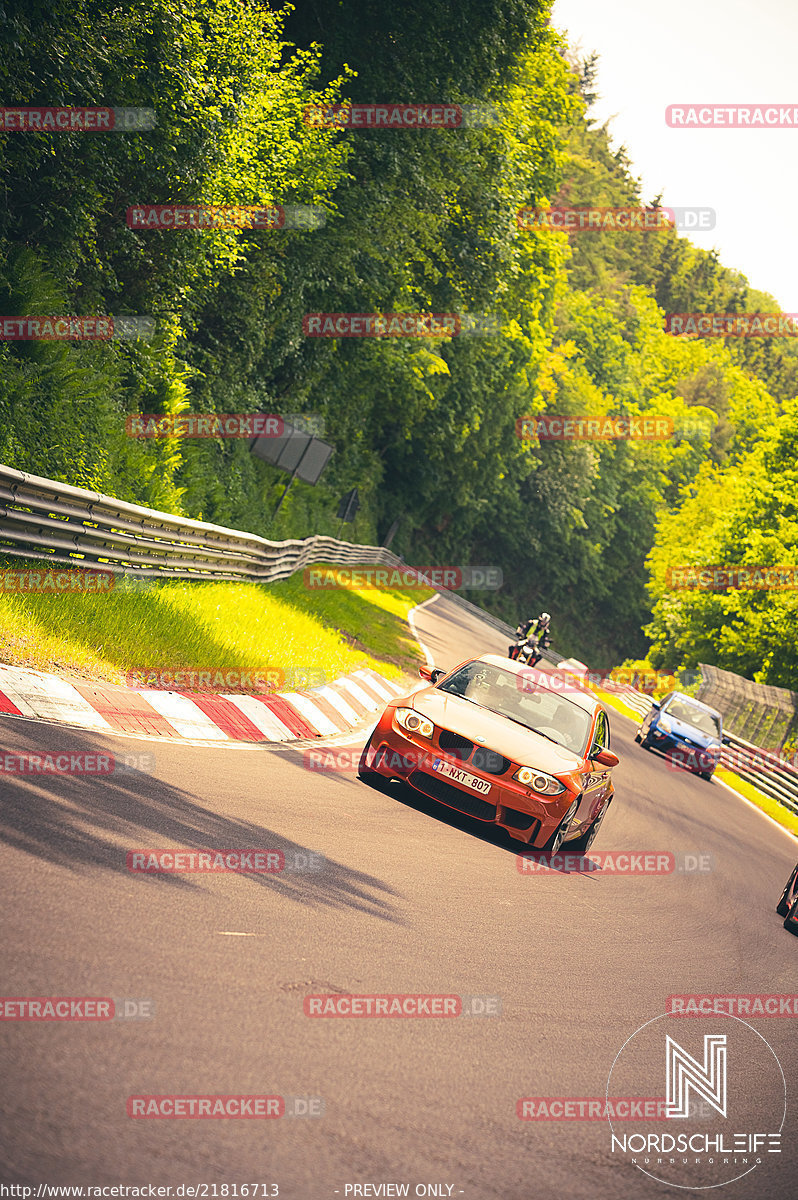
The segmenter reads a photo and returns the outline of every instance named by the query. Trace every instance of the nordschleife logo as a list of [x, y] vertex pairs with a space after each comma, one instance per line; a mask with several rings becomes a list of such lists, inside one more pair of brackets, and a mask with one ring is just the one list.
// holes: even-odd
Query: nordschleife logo
[[780, 1062], [770, 1043], [751, 1024], [731, 1015], [695, 1019], [687, 1033], [680, 1022], [678, 1042], [671, 1034], [676, 1017], [665, 1013], [646, 1022], [629, 1037], [616, 1055], [608, 1078], [606, 1091], [607, 1113], [613, 1112], [613, 1100], [624, 1097], [660, 1097], [663, 1101], [655, 1117], [624, 1122], [622, 1128], [610, 1118], [610, 1154], [661, 1183], [684, 1189], [704, 1190], [719, 1187], [773, 1164], [782, 1149], [782, 1131], [786, 1114], [786, 1081]]
[[714, 1108], [723, 1117], [727, 1117], [726, 1092], [726, 1035], [715, 1035], [705, 1034], [704, 1039], [704, 1057], [702, 1065], [670, 1036], [666, 1034], [667, 1069], [666, 1074], [667, 1096], [666, 1114], [669, 1119], [680, 1118], [686, 1119], [690, 1117], [689, 1095], [690, 1089]]

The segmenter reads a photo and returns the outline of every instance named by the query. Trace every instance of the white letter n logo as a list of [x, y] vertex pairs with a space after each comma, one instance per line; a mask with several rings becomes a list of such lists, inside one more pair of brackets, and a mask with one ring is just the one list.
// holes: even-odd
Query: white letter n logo
[[704, 1099], [725, 1118], [727, 1114], [726, 1107], [726, 1035], [704, 1035], [704, 1061], [702, 1065], [666, 1034], [666, 1079], [667, 1083], [666, 1114], [667, 1118], [689, 1118], [689, 1088]]

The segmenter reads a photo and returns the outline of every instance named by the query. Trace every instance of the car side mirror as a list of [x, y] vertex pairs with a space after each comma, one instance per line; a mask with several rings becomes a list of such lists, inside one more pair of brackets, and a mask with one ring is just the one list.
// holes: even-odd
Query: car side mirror
[[419, 673], [420, 677], [429, 681], [434, 685], [438, 680], [446, 674], [444, 670], [424, 665], [419, 668]]
[[610, 768], [617, 766], [621, 760], [615, 753], [605, 748], [600, 750], [597, 754], [593, 756], [593, 760], [600, 765]]

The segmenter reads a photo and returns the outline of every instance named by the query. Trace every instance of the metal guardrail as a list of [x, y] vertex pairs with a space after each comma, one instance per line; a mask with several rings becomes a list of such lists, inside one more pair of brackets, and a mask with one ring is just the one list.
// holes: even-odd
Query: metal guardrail
[[[794, 764], [772, 751], [767, 751], [726, 731], [731, 745], [722, 749], [720, 763], [795, 814], [798, 815], [798, 770]], [[612, 688], [630, 708], [644, 716], [650, 710], [652, 698], [625, 684], [619, 684]]]
[[[324, 562], [341, 565], [362, 563], [413, 569], [384, 547], [358, 545], [323, 536], [278, 542], [208, 523], [181, 518], [0, 465], [0, 554], [57, 563], [88, 566], [143, 578], [183, 578], [277, 582], [308, 566]], [[791, 763], [730, 734], [733, 751], [723, 750], [723, 763], [790, 810], [798, 814], [798, 769]], [[516, 633], [510, 625], [453, 592], [442, 590], [447, 600], [479, 617], [513, 641]], [[650, 698], [625, 684], [617, 686], [625, 702], [642, 715], [650, 706]], [[542, 653], [547, 662], [556, 663], [562, 657], [552, 650]]]
[[97, 568], [144, 578], [194, 578], [272, 582], [285, 579], [304, 567], [324, 561], [340, 565], [363, 563], [397, 566], [401, 560], [383, 547], [357, 545], [322, 536], [277, 542], [239, 531], [154, 510], [0, 465], [0, 553], [55, 563]]
[[696, 697], [724, 714], [724, 724], [740, 738], [754, 745], [784, 746], [794, 740], [798, 731], [798, 695], [785, 688], [756, 683], [744, 677], [708, 664], [699, 663], [702, 681]]
[[[0, 465], [0, 553], [55, 563], [97, 567], [141, 579], [192, 578], [277, 582], [312, 564], [369, 564], [414, 569], [384, 547], [359, 545], [324, 536], [277, 542], [247, 533], [154, 510]], [[511, 626], [456, 593], [436, 587], [450, 602], [480, 618], [513, 641], [516, 634]], [[549, 661], [557, 661], [556, 655], [544, 654]]]

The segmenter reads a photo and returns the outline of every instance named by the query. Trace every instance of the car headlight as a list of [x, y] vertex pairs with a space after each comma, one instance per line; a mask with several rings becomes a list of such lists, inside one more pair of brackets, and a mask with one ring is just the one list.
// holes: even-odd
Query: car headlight
[[407, 731], [412, 733], [416, 733], [426, 738], [432, 738], [434, 727], [433, 723], [412, 709], [402, 708], [395, 709], [395, 716], [398, 723]]
[[657, 724], [657, 728], [663, 732], [668, 733], [672, 732], [672, 725], [667, 716], [661, 716]]
[[513, 779], [531, 788], [539, 794], [548, 795], [557, 795], [566, 790], [564, 785], [557, 779], [547, 774], [522, 765], [513, 775]]

